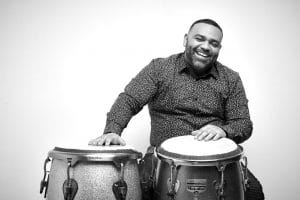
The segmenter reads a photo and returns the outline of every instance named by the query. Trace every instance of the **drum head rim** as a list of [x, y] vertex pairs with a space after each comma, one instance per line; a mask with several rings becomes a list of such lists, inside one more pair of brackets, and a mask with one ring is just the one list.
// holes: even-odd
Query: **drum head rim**
[[72, 162], [85, 161], [100, 161], [98, 162], [107, 161], [114, 161], [128, 159], [138, 159], [142, 157], [142, 153], [139, 152], [133, 149], [128, 149], [100, 150], [102, 149], [96, 150], [68, 149], [66, 148], [56, 147], [48, 153], [49, 157], [56, 159], [63, 160], [72, 160]]
[[214, 162], [226, 160], [231, 159], [238, 157], [240, 157], [243, 153], [243, 149], [242, 147], [238, 145], [238, 147], [236, 150], [226, 153], [213, 155], [205, 156], [199, 156], [183, 155], [167, 151], [164, 149], [160, 147], [156, 148], [156, 153], [158, 157], [160, 157], [164, 159], [176, 160], [178, 162], [186, 162], [201, 163]]
[[[51, 151], [54, 151], [63, 153], [78, 154], [83, 154], [81, 155], [87, 154], [107, 153], [114, 153], [118, 154], [119, 153], [125, 154], [127, 153], [129, 154], [140, 153], [133, 149], [83, 149], [67, 148], [57, 147], [57, 146]], [[116, 145], [112, 145], [112, 147], [114, 146], [118, 146]]]

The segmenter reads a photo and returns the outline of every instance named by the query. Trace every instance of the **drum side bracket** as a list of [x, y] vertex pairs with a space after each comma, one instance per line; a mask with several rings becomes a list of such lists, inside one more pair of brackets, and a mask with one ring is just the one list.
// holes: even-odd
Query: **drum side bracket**
[[249, 186], [248, 171], [247, 167], [248, 163], [247, 158], [246, 156], [243, 156], [242, 161], [240, 163], [242, 171], [241, 170], [242, 174], [243, 182], [244, 191], [246, 191]]
[[116, 160], [114, 163], [117, 167], [118, 168], [120, 169], [119, 180], [115, 182], [112, 186], [112, 190], [117, 200], [125, 200], [126, 198], [128, 187], [126, 181], [124, 179], [124, 174], [125, 162], [120, 160], [120, 162], [116, 162]]
[[179, 180], [177, 180], [178, 171], [180, 167], [179, 165], [175, 165], [173, 162], [170, 166], [170, 177], [167, 182], [168, 187], [168, 191], [167, 195], [169, 196], [171, 200], [174, 200], [177, 192], [180, 186], [180, 184]]
[[[153, 193], [152, 189], [156, 186], [154, 185], [156, 180], [155, 178], [156, 170], [156, 164], [157, 164], [153, 156], [153, 155], [148, 156], [147, 158], [146, 157], [142, 158], [139, 162], [140, 169], [138, 170], [141, 172], [139, 172], [141, 176], [140, 180], [140, 184], [142, 188], [142, 190], [149, 193], [149, 192]], [[146, 169], [146, 164], [148, 164], [147, 161], [144, 160], [146, 159], [150, 159], [151, 161], [151, 168], [150, 166], [151, 171], [149, 175], [145, 175], [147, 170]]]
[[67, 200], [73, 200], [78, 190], [78, 185], [76, 180], [70, 178], [70, 169], [72, 166], [72, 161], [70, 160], [68, 160], [67, 174], [67, 178], [64, 182], [63, 185], [63, 189], [64, 199]]
[[220, 174], [220, 181], [219, 183], [216, 181], [213, 182], [216, 192], [217, 196], [219, 200], [223, 200], [225, 199], [224, 188], [226, 183], [224, 179], [224, 173], [226, 165], [227, 164], [221, 163], [220, 163], [216, 166]]
[[48, 186], [49, 180], [49, 171], [47, 171], [47, 166], [48, 162], [50, 162], [51, 161], [49, 157], [47, 157], [44, 162], [44, 175], [42, 181], [40, 183], [40, 194], [42, 194], [45, 189], [44, 198], [46, 198]]

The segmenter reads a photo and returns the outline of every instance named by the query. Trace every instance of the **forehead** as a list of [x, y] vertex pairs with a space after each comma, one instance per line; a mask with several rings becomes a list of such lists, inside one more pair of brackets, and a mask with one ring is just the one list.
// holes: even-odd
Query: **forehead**
[[222, 33], [220, 29], [212, 25], [204, 23], [196, 23], [189, 32], [188, 35], [192, 37], [196, 35], [201, 35], [206, 37], [210, 39], [215, 39], [213, 40], [221, 41], [222, 39]]

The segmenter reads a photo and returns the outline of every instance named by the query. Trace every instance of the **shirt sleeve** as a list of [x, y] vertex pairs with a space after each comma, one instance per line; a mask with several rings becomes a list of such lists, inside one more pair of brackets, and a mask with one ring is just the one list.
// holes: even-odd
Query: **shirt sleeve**
[[147, 104], [156, 93], [157, 89], [157, 75], [158, 73], [156, 67], [153, 61], [139, 72], [136, 77], [133, 78], [122, 93], [120, 93], [118, 97], [112, 106], [107, 116], [106, 125], [104, 130], [104, 134], [109, 133], [116, 133], [120, 135], [129, 122], [131, 118], [141, 110], [143, 106]]
[[225, 118], [224, 122], [220, 126], [226, 133], [228, 138], [232, 139], [237, 143], [241, 143], [248, 139], [251, 136], [253, 128], [252, 122], [250, 118], [248, 106], [248, 102], [242, 82], [239, 76], [236, 79], [236, 80], [232, 86], [228, 97], [225, 103]]

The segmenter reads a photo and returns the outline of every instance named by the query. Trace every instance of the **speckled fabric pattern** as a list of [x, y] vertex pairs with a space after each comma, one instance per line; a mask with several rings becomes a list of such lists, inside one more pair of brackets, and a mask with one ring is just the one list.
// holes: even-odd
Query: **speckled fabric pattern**
[[242, 82], [238, 73], [225, 66], [218, 62], [215, 63], [208, 73], [198, 77], [193, 76], [190, 72], [189, 67], [185, 61], [183, 52], [166, 58], [158, 58], [153, 60], [134, 78], [130, 82], [116, 100], [107, 116], [107, 121], [104, 133], [114, 132], [120, 135], [132, 117], [137, 114], [147, 103], [151, 119], [151, 131], [150, 142], [152, 146], [157, 146], [167, 139], [175, 136], [188, 135], [193, 131], [199, 129], [207, 124], [212, 124], [221, 127], [226, 133], [229, 138], [233, 139], [236, 143], [240, 143], [249, 138], [252, 132], [252, 123], [249, 116], [248, 103]]

